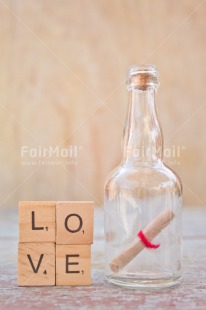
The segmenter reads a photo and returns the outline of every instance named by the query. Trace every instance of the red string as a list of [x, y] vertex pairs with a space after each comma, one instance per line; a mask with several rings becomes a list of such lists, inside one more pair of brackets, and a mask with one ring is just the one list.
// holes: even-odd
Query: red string
[[138, 234], [139, 239], [140, 238], [142, 242], [145, 246], [145, 247], [150, 248], [156, 249], [157, 248], [161, 245], [159, 244], [154, 244], [149, 241], [143, 233], [141, 229]]

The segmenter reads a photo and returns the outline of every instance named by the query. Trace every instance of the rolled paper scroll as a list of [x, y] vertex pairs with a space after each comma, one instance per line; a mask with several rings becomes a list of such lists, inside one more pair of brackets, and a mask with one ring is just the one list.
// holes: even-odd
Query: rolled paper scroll
[[110, 268], [113, 272], [117, 273], [118, 272], [137, 256], [146, 246], [144, 240], [147, 240], [147, 243], [152, 245], [150, 246], [148, 246], [152, 248], [156, 248], [160, 245], [153, 245], [151, 243], [152, 240], [171, 222], [175, 215], [172, 210], [168, 208], [163, 212], [159, 215], [141, 231], [140, 230], [141, 234], [137, 234], [142, 238], [137, 237], [130, 245], [127, 249], [122, 252], [112, 260], [110, 264]]

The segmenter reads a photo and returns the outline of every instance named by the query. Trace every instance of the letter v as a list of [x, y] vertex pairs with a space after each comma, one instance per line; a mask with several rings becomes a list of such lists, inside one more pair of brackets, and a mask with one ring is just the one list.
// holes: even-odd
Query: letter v
[[41, 254], [36, 268], [35, 268], [32, 260], [30, 255], [27, 255], [28, 258], [32, 268], [34, 272], [34, 273], [38, 273], [39, 268], [44, 255], [45, 254]]

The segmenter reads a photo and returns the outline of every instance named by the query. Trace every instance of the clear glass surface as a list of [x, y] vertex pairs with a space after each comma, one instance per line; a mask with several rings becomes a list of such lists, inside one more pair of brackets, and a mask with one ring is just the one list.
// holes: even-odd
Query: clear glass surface
[[[129, 102], [128, 113], [124, 133], [122, 145], [122, 162], [119, 167], [113, 170], [108, 177], [105, 184], [105, 201], [104, 205], [105, 217], [105, 246], [106, 260], [105, 271], [107, 280], [114, 284], [130, 288], [147, 288], [157, 289], [176, 285], [179, 281], [181, 276], [181, 221], [182, 199], [182, 190], [181, 181], [174, 171], [165, 165], [162, 158], [163, 150], [163, 142], [162, 133], [157, 116], [155, 102], [156, 90], [158, 85], [157, 74], [155, 67], [147, 66], [130, 68], [128, 79]], [[167, 226], [162, 228], [160, 232], [155, 236], [154, 240], [148, 240], [160, 246], [157, 248], [147, 248], [144, 244], [144, 247], [138, 254], [131, 257], [129, 262], [117, 271], [112, 270], [111, 266], [111, 262], [122, 253], [124, 253], [139, 237], [136, 235], [160, 215], [167, 210], [172, 210], [174, 217]], [[132, 74], [145, 74], [149, 75], [151, 70], [151, 78], [144, 88], [140, 87], [136, 79], [132, 80]]]

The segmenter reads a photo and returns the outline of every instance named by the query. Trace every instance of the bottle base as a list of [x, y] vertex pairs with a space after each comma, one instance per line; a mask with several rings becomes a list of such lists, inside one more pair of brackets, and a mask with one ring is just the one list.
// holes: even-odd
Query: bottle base
[[110, 275], [106, 275], [106, 277], [107, 281], [114, 285], [130, 289], [151, 290], [159, 290], [174, 287], [180, 284], [181, 280], [181, 275], [176, 277], [151, 279], [144, 278], [135, 278], [115, 277]]

